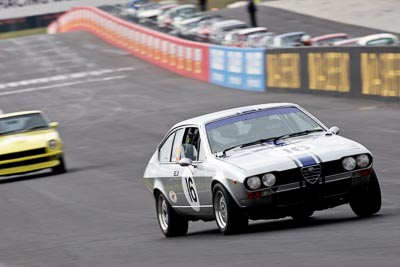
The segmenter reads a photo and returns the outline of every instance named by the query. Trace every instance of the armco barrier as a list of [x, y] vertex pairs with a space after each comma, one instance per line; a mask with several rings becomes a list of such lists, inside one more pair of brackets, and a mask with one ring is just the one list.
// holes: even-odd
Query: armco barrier
[[73, 9], [62, 16], [48, 27], [48, 33], [65, 32], [77, 30], [85, 30], [92, 33], [114, 45], [123, 49], [138, 57], [157, 65], [182, 75], [193, 78], [205, 81], [209, 81], [208, 51], [208, 45], [184, 40], [151, 30], [125, 21], [93, 7], [82, 7]]
[[265, 49], [248, 49], [219, 46], [210, 46], [209, 51], [210, 82], [219, 85], [227, 87], [255, 91], [265, 91]]
[[280, 49], [271, 49], [266, 51], [266, 85], [269, 90], [279, 89], [280, 90], [284, 89], [301, 92], [325, 92], [355, 97], [366, 96], [376, 96], [396, 99], [400, 99], [400, 46], [389, 46], [385, 47], [315, 47]]

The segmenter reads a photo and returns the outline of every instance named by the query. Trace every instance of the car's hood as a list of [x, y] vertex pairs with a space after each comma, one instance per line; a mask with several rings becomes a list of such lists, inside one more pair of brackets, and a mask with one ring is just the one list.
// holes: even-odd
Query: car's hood
[[38, 148], [47, 147], [48, 141], [54, 139], [58, 140], [59, 138], [57, 132], [51, 129], [46, 130], [40, 130], [16, 134], [0, 136], [0, 154], [6, 154], [26, 150], [34, 149]]
[[358, 143], [340, 136], [334, 135], [317, 134], [287, 139], [276, 145], [271, 142], [264, 145], [258, 145], [236, 151], [228, 151], [228, 156], [220, 159], [226, 162], [236, 166], [242, 169], [250, 175], [273, 171], [280, 171], [293, 168], [311, 165], [323, 162], [335, 160], [339, 159], [347, 155], [351, 155], [370, 152], [366, 148]]

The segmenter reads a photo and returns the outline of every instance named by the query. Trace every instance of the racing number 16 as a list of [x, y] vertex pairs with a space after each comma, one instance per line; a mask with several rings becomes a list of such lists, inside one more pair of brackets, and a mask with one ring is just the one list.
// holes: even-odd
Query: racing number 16
[[189, 196], [192, 202], [197, 202], [197, 197], [196, 192], [193, 186], [193, 181], [191, 177], [185, 177], [186, 186], [189, 194]]

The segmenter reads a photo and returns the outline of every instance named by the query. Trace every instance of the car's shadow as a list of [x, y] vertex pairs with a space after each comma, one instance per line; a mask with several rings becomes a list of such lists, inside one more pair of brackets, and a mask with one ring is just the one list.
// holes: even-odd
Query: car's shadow
[[[285, 219], [275, 220], [270, 220], [260, 223], [250, 224], [247, 229], [243, 232], [232, 236], [248, 235], [260, 233], [284, 231], [314, 227], [316, 228], [333, 224], [340, 224], [357, 222], [374, 220], [388, 215], [381, 214], [377, 214], [369, 217], [362, 218], [354, 216], [355, 217], [346, 217], [334, 218], [318, 217], [318, 215], [315, 215], [307, 220], [299, 222], [289, 218]], [[188, 236], [213, 236], [217, 234], [220, 235], [219, 229], [209, 229], [211, 230], [200, 231], [189, 233]]]
[[30, 180], [43, 178], [52, 177], [61, 177], [69, 173], [82, 171], [83, 170], [87, 168], [69, 168], [67, 173], [63, 174], [55, 174], [50, 171], [47, 171], [47, 170], [34, 173], [23, 174], [16, 176], [17, 175], [9, 176], [0, 176], [0, 184], [3, 184], [12, 183]]

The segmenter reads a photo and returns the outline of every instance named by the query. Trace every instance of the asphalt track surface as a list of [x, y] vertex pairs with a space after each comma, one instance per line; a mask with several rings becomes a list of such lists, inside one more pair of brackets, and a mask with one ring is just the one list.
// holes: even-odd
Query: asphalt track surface
[[[400, 266], [400, 171], [399, 160], [400, 108], [399, 104], [373, 101], [291, 93], [255, 93], [223, 88], [181, 77], [146, 63], [112, 47], [88, 33], [77, 32], [58, 35], [30, 37], [0, 41], [0, 108], [7, 112], [35, 109], [45, 110], [50, 120], [60, 122], [60, 131], [64, 141], [68, 174], [54, 176], [46, 172], [5, 179], [0, 182], [0, 267], [73, 267], [100, 266], [109, 267], [132, 266], [144, 267], [165, 266], [344, 266]], [[190, 117], [228, 108], [269, 102], [294, 102], [300, 104], [314, 114], [329, 126], [340, 126], [342, 135], [357, 140], [369, 148], [375, 154], [375, 168], [380, 179], [383, 195], [383, 207], [378, 215], [365, 219], [356, 218], [348, 205], [325, 211], [316, 212], [310, 222], [298, 225], [290, 219], [251, 222], [249, 233], [233, 236], [223, 236], [218, 232], [215, 222], [190, 222], [188, 237], [164, 239], [157, 224], [153, 197], [142, 182], [142, 175], [148, 160], [166, 131], [176, 122]]]

